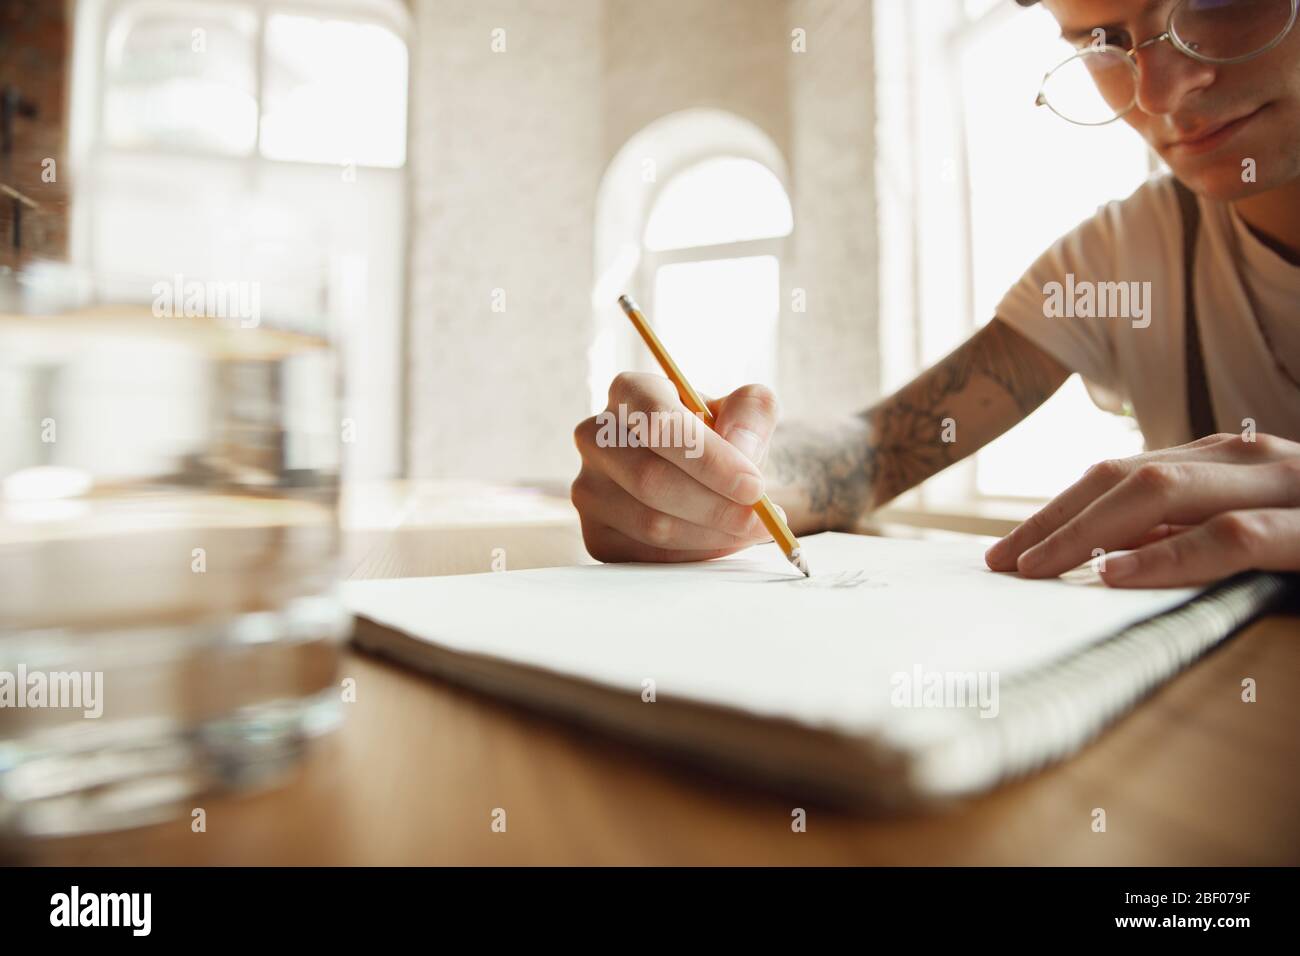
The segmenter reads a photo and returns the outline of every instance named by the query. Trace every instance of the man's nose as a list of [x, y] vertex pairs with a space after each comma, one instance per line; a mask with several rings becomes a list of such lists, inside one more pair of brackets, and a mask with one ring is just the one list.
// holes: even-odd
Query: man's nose
[[1186, 96], [1213, 83], [1216, 73], [1215, 65], [1202, 63], [1183, 54], [1174, 47], [1172, 41], [1157, 43], [1138, 51], [1135, 56], [1139, 70], [1137, 105], [1144, 113], [1154, 116], [1169, 115], [1176, 112]]

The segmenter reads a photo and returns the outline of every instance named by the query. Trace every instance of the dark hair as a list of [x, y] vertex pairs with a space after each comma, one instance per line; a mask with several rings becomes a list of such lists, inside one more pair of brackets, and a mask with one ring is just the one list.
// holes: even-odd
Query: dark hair
[[1018, 4], [1025, 7], [1030, 6], [1036, 4], [1040, 0], [1017, 0]]

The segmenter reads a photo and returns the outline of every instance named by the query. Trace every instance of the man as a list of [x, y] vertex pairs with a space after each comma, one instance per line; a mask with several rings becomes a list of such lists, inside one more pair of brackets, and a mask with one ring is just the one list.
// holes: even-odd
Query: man
[[[1130, 402], [1149, 451], [1132, 458], [1100, 463], [987, 552], [988, 567], [1035, 577], [1055, 576], [1090, 559], [1096, 549], [1133, 551], [1104, 561], [1103, 579], [1114, 587], [1202, 584], [1244, 569], [1300, 570], [1300, 71], [1300, 34], [1294, 0], [1042, 0], [1081, 53], [1044, 84], [1044, 102], [1067, 119], [1087, 123], [1065, 85], [1080, 77], [1096, 86], [1102, 112], [1112, 112], [1145, 138], [1174, 174], [1149, 181], [1126, 200], [1109, 204], [1047, 251], [1001, 302], [995, 318], [953, 353], [871, 409], [833, 424], [777, 423], [776, 398], [763, 386], [748, 385], [713, 403], [719, 434], [705, 433], [702, 455], [666, 447], [602, 447], [595, 418], [581, 422], [574, 435], [584, 463], [571, 491], [590, 553], [605, 561], [689, 561], [723, 556], [768, 538], [749, 507], [765, 490], [785, 506], [795, 534], [852, 527], [861, 516], [991, 441], [1032, 412], [1077, 370], [1095, 392]], [[1140, 321], [1097, 317], [1095, 307], [1061, 310], [1062, 289], [1121, 290], [1151, 288], [1151, 312]], [[610, 386], [609, 407], [680, 413], [683, 408], [666, 378], [624, 373]], [[945, 418], [955, 420], [957, 441], [943, 441]]]

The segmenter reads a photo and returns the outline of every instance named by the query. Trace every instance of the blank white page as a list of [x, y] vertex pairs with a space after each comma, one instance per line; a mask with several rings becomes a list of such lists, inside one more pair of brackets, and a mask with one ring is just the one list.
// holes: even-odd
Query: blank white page
[[344, 600], [354, 613], [401, 632], [452, 650], [497, 657], [641, 694], [643, 680], [654, 679], [658, 699], [681, 697], [849, 733], [870, 734], [905, 719], [891, 704], [891, 677], [901, 671], [996, 672], [1002, 682], [1019, 672], [1051, 662], [1189, 600], [1197, 590], [1110, 590], [1086, 567], [1058, 580], [1030, 580], [986, 570], [981, 542], [931, 542], [828, 533], [802, 539], [815, 576], [807, 581], [794, 572], [773, 543], [728, 559], [689, 565], [600, 565], [443, 577], [346, 582]]

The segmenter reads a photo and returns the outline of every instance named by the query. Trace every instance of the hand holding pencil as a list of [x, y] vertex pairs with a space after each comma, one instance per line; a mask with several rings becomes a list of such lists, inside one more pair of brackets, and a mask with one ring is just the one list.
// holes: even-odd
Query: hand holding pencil
[[[705, 404], [673, 364], [652, 331], [643, 337], [668, 377], [641, 373], [622, 373], [612, 382], [607, 410], [578, 424], [574, 438], [582, 457], [582, 468], [572, 487], [572, 497], [582, 520], [583, 537], [589, 552], [601, 561], [698, 561], [727, 555], [772, 538], [798, 563], [803, 555], [778, 510], [764, 495], [764, 482], [760, 467], [777, 420], [776, 398], [762, 385], [747, 385]], [[616, 447], [603, 439], [602, 423], [614, 415], [624, 416], [688, 416], [699, 427], [695, 451], [666, 443], [645, 447]], [[622, 306], [635, 326], [640, 313], [630, 299]], [[684, 387], [673, 384], [674, 373]]]

